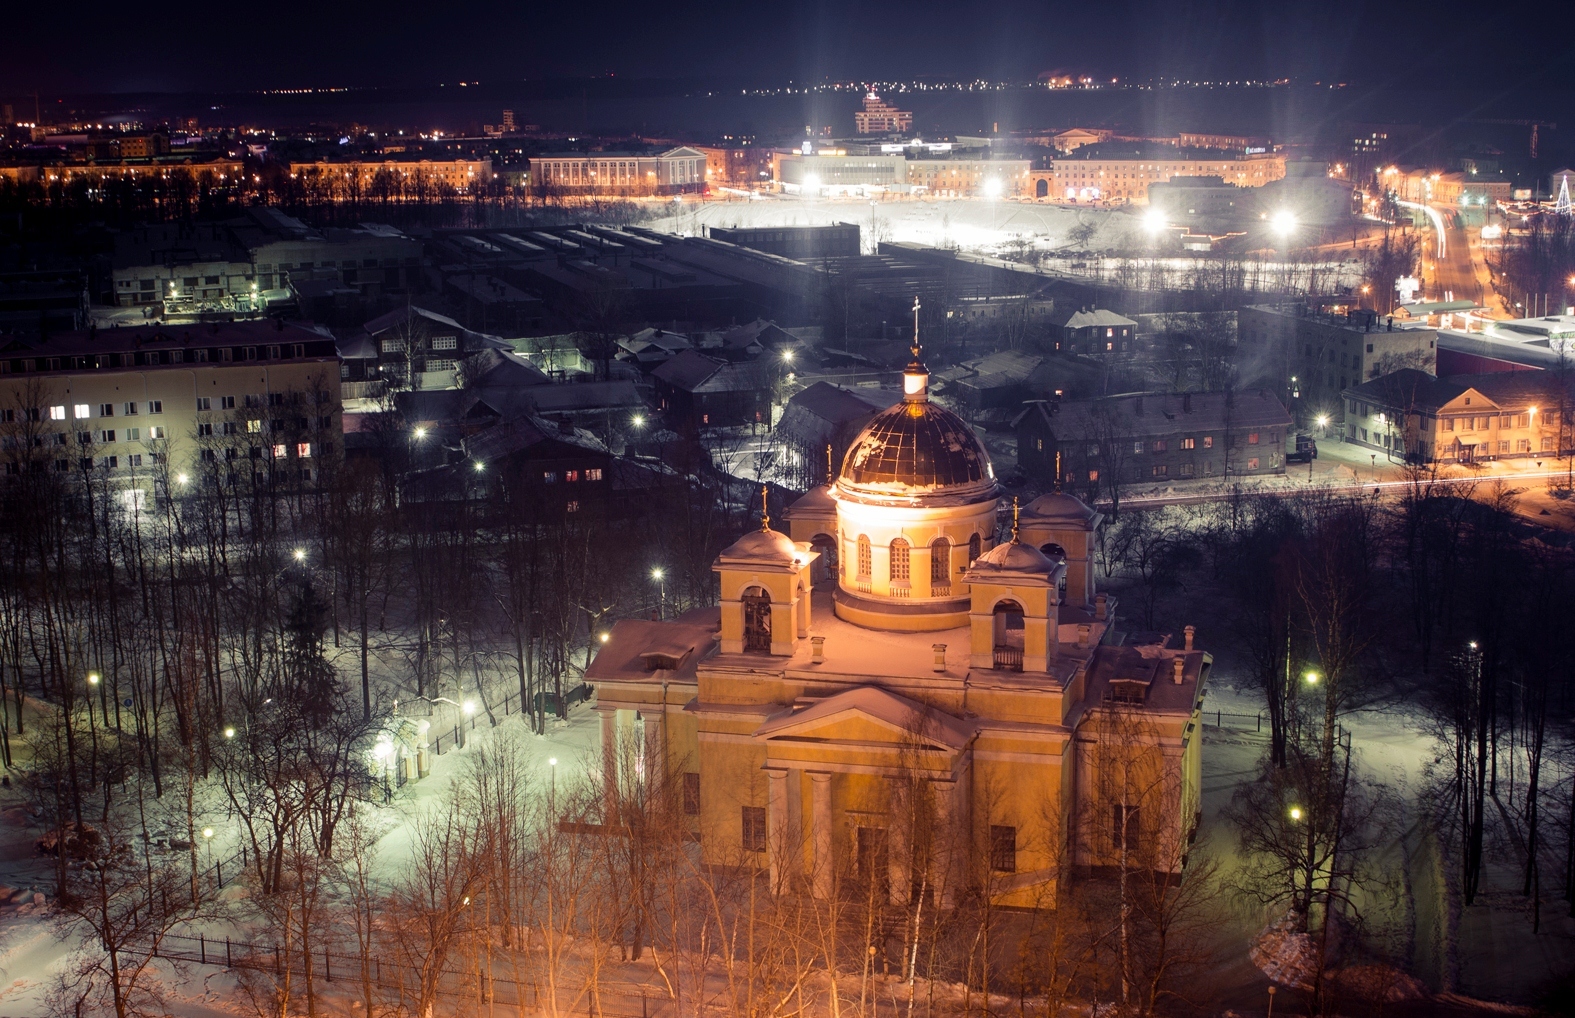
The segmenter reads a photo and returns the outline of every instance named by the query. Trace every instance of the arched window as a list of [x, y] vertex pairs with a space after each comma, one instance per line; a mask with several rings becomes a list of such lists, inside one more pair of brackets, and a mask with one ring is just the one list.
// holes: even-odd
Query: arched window
[[899, 537], [891, 542], [890, 549], [890, 555], [889, 578], [892, 583], [905, 585], [910, 582], [910, 544], [904, 539]]
[[981, 555], [981, 536], [976, 532], [969, 538], [968, 555], [968, 561], [970, 565]]
[[951, 544], [944, 536], [934, 540], [930, 546], [931, 554], [930, 577], [932, 591], [938, 588], [945, 588], [943, 594], [948, 594], [951, 580]]
[[857, 577], [862, 580], [868, 580], [872, 574], [871, 560], [872, 561], [870, 540], [866, 535], [860, 535], [857, 539]]
[[771, 603], [769, 593], [759, 587], [750, 587], [742, 595], [744, 622], [744, 649], [745, 653], [766, 654], [771, 653]]

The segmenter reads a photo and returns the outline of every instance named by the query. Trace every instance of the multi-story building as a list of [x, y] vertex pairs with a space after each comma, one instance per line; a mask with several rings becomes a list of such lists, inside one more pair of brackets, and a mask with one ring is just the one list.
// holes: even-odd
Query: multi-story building
[[150, 326], [56, 334], [33, 347], [14, 344], [0, 354], [0, 455], [7, 478], [27, 470], [102, 471], [132, 506], [169, 485], [199, 489], [219, 476], [289, 482], [312, 480], [322, 462], [341, 455], [340, 372], [333, 337], [309, 328], [268, 321], [245, 321], [176, 327]]
[[1070, 153], [1084, 146], [1109, 141], [1113, 134], [1112, 130], [1073, 128], [1050, 136], [1051, 147], [1063, 153]]
[[1271, 148], [1269, 139], [1259, 137], [1192, 132], [1179, 132], [1176, 138], [1176, 144], [1183, 148], [1208, 149], [1239, 151], [1256, 150], [1260, 152], [1267, 151]]
[[189, 158], [165, 156], [132, 162], [55, 163], [47, 164], [30, 163], [0, 166], [0, 178], [15, 184], [68, 185], [81, 181], [91, 186], [107, 180], [168, 180], [182, 178], [215, 186], [223, 186], [239, 179], [245, 168], [241, 161], [224, 159], [193, 161]]
[[1061, 203], [1082, 202], [1148, 204], [1148, 186], [1178, 177], [1214, 176], [1239, 187], [1258, 187], [1285, 176], [1285, 156], [1269, 152], [1253, 153], [1187, 148], [1165, 145], [1133, 145], [1117, 142], [1082, 145], [1076, 151], [1056, 159], [1049, 170], [1033, 170], [1029, 175], [1033, 196]]
[[854, 113], [856, 132], [861, 135], [878, 134], [897, 134], [906, 133], [912, 130], [913, 114], [908, 111], [903, 111], [881, 99], [877, 94], [872, 92], [865, 96], [862, 109]]
[[240, 218], [216, 223], [145, 225], [118, 234], [112, 272], [113, 300], [120, 306], [158, 305], [225, 300], [261, 305], [263, 295], [305, 280], [328, 280], [369, 295], [417, 286], [423, 249], [420, 243], [392, 227], [370, 223], [351, 228], [314, 229], [270, 207], [253, 207]]
[[1503, 458], [1557, 457], [1568, 455], [1575, 436], [1571, 426], [1575, 405], [1568, 390], [1551, 371], [1511, 371], [1440, 378], [1416, 369], [1403, 369], [1345, 389], [1345, 441], [1372, 449], [1393, 461], [1470, 463]]
[[1027, 193], [1032, 160], [991, 157], [959, 155], [941, 159], [908, 158], [906, 165], [906, 182], [911, 186], [941, 196], [1017, 196]]
[[1202, 741], [1198, 711], [1213, 659], [1186, 636], [1116, 640], [1114, 601], [1096, 590], [1095, 550], [1103, 516], [1069, 495], [1049, 494], [1026, 507], [1005, 538], [997, 527], [1002, 495], [986, 450], [966, 423], [928, 398], [928, 374], [917, 357], [905, 373], [903, 400], [868, 420], [832, 477], [787, 509], [789, 534], [771, 529], [767, 518], [716, 557], [721, 605], [670, 621], [631, 619], [614, 624], [587, 670], [601, 717], [604, 822], [613, 822], [630, 781], [667, 796], [695, 836], [705, 865], [761, 874], [769, 891], [830, 900], [854, 894], [902, 909], [925, 900], [942, 912], [970, 900], [1022, 908], [1053, 908], [1075, 875], [1121, 865], [1146, 874], [1180, 872], [1199, 809]]
[[701, 191], [705, 185], [706, 154], [696, 148], [680, 146], [657, 152], [609, 151], [600, 152], [549, 154], [531, 158], [531, 184], [536, 190], [572, 194], [598, 193], [628, 195], [674, 194]]
[[771, 154], [769, 149], [736, 143], [713, 145], [696, 145], [688, 146], [705, 155], [705, 180], [713, 185], [730, 185], [741, 187], [757, 186], [770, 181]]
[[491, 159], [366, 159], [291, 163], [289, 167], [291, 178], [307, 185], [315, 183], [330, 190], [334, 194], [347, 196], [351, 189], [357, 189], [364, 195], [383, 187], [399, 190], [415, 188], [450, 189], [457, 193], [467, 193], [473, 186], [492, 180], [493, 170]]
[[1097, 356], [1129, 354], [1138, 323], [1110, 310], [1089, 306], [1084, 306], [1070, 310], [1064, 309], [1050, 317], [1051, 325], [1057, 331], [1054, 339], [1056, 351]]
[[1395, 329], [1392, 319], [1382, 319], [1374, 311], [1358, 309], [1345, 313], [1325, 313], [1303, 304], [1250, 306], [1238, 313], [1238, 341], [1244, 360], [1260, 365], [1264, 383], [1283, 385], [1294, 416], [1305, 423], [1324, 415], [1337, 422], [1343, 419], [1345, 405], [1341, 395], [1349, 387], [1407, 367], [1434, 373], [1437, 361], [1437, 330], [1425, 328]]
[[1035, 401], [1015, 418], [1019, 465], [1033, 478], [1048, 485], [1057, 483], [1093, 493], [1112, 483], [1139, 483], [1284, 473], [1285, 440], [1293, 422], [1282, 403], [1264, 389], [1235, 392], [1142, 393], [1087, 400]]

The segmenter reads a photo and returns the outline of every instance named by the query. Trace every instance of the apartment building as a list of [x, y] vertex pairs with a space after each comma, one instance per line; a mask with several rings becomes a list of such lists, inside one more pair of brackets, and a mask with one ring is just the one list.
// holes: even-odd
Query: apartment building
[[341, 161], [292, 162], [289, 168], [291, 179], [307, 183], [317, 182], [337, 190], [354, 186], [367, 192], [382, 186], [401, 188], [419, 187], [448, 188], [458, 193], [467, 193], [474, 185], [493, 179], [493, 167], [490, 159], [470, 159], [438, 160], [424, 159], [364, 159]]
[[1356, 309], [1342, 313], [1321, 311], [1304, 304], [1247, 306], [1238, 313], [1238, 339], [1243, 363], [1255, 365], [1260, 377], [1284, 385], [1294, 415], [1305, 423], [1325, 415], [1335, 422], [1343, 421], [1346, 403], [1341, 396], [1347, 388], [1410, 367], [1432, 374], [1437, 364], [1437, 330], [1424, 328], [1394, 328], [1393, 319], [1381, 318], [1372, 310]]
[[1284, 473], [1286, 438], [1293, 420], [1277, 397], [1264, 390], [1236, 392], [1140, 393], [1089, 400], [1033, 401], [1014, 421], [1020, 467], [1037, 481], [1093, 492], [1110, 483], [1139, 483]]
[[1469, 463], [1504, 458], [1556, 457], [1567, 455], [1572, 444], [1571, 416], [1575, 411], [1568, 392], [1550, 371], [1513, 371], [1439, 378], [1420, 370], [1403, 369], [1348, 388], [1342, 395], [1345, 405], [1345, 440], [1396, 461]]
[[1093, 203], [1148, 204], [1150, 185], [1169, 181], [1174, 177], [1216, 177], [1237, 187], [1259, 187], [1285, 176], [1285, 156], [1275, 153], [1220, 150], [1163, 145], [1135, 145], [1119, 142], [1084, 144], [1069, 154], [1056, 158], [1050, 170], [1032, 170], [1028, 179], [1034, 197], [1061, 203]]
[[601, 152], [548, 154], [531, 159], [531, 183], [534, 188], [562, 193], [583, 194], [597, 193], [631, 195], [673, 194], [701, 191], [706, 183], [707, 154], [695, 148], [680, 146], [657, 152], [609, 151]]
[[200, 486], [243, 477], [279, 483], [310, 482], [324, 463], [342, 454], [339, 365], [332, 336], [308, 328], [269, 321], [243, 321], [178, 327], [153, 326], [60, 333], [32, 346], [12, 342], [0, 355], [0, 478], [13, 478], [28, 470], [103, 472], [130, 505], [139, 505], [162, 485]]

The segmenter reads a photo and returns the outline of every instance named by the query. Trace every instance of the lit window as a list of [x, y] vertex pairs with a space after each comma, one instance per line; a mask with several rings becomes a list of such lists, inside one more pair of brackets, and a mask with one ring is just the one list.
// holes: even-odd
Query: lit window
[[301, 458], [310, 458], [312, 454], [311, 443], [307, 442], [297, 443], [297, 456]]
[[598, 481], [602, 480], [603, 472], [601, 468], [590, 468], [585, 471], [585, 481]]
[[576, 470], [569, 470], [564, 473], [564, 480], [569, 483], [574, 483], [580, 481], [580, 471]]
[[262, 422], [259, 420], [248, 420], [246, 423], [248, 433], [260, 433], [262, 429]]
[[556, 483], [557, 479], [557, 473], [553, 471], [547, 471], [542, 474], [543, 482], [549, 484]]
[[272, 454], [274, 458], [284, 458], [287, 454], [287, 446], [283, 444], [276, 444], [272, 446]]
[[88, 418], [90, 414], [90, 406], [87, 404], [75, 404], [73, 410], [75, 418], [80, 419]]
[[149, 439], [160, 440], [166, 438], [165, 429], [161, 426], [149, 427]]
[[66, 420], [66, 408], [63, 406], [53, 406], [49, 408], [49, 419], [54, 420]]

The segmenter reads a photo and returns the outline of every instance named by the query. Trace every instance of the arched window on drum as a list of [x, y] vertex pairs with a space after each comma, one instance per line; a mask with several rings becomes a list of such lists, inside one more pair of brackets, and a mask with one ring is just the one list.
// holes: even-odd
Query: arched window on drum
[[934, 540], [930, 545], [931, 557], [930, 572], [931, 592], [932, 596], [951, 596], [951, 544], [947, 538], [941, 537]]

